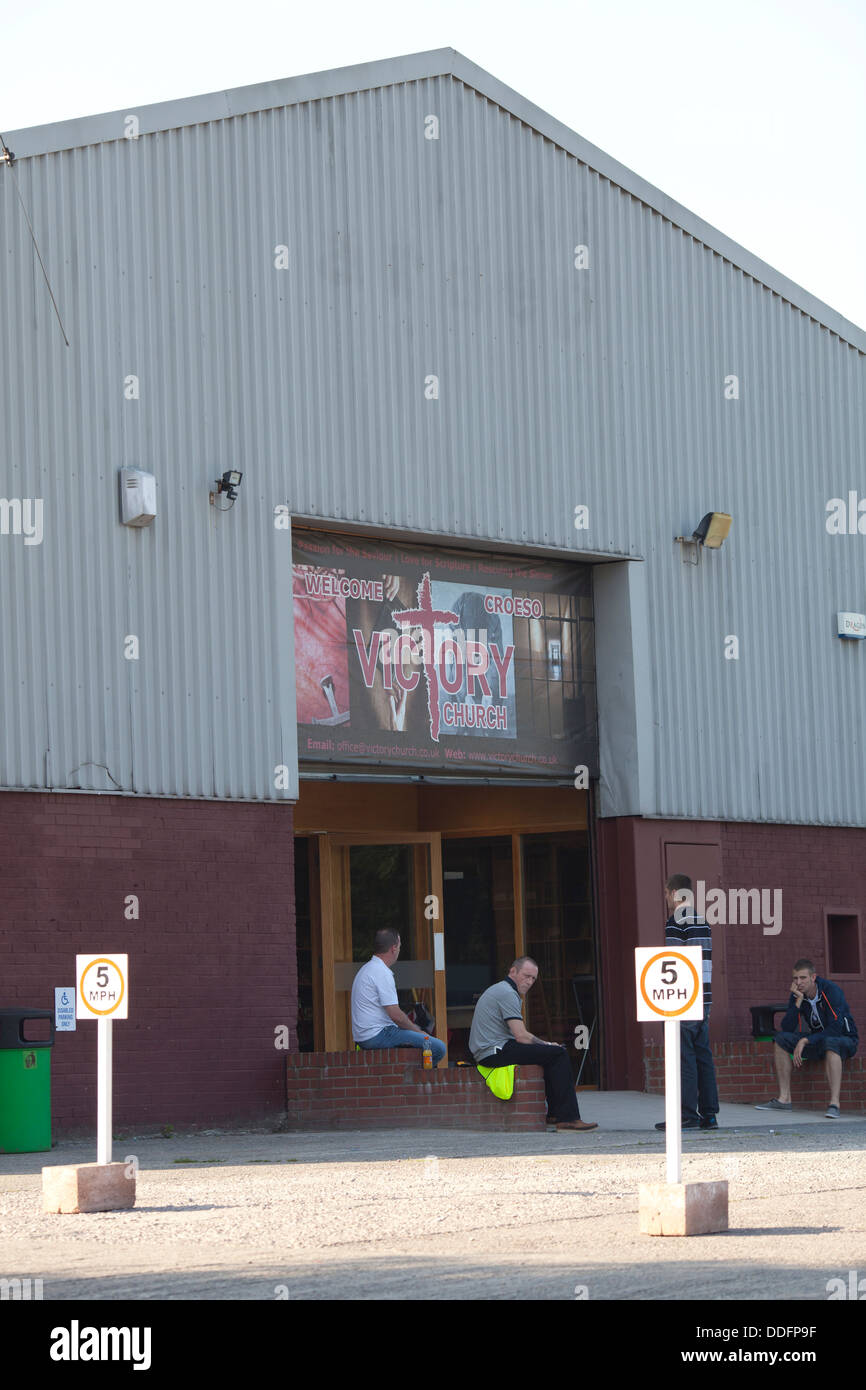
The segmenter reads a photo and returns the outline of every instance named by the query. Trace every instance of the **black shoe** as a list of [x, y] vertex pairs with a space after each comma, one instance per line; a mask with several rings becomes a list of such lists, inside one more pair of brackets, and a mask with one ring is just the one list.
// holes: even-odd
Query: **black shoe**
[[[701, 1122], [694, 1120], [683, 1120], [681, 1123], [681, 1129], [686, 1130], [695, 1130], [702, 1127]], [[665, 1131], [666, 1127], [666, 1122], [660, 1122], [655, 1125], [655, 1129], [661, 1131]]]
[[718, 1129], [717, 1119], [715, 1114], [711, 1114], [701, 1118], [700, 1123], [700, 1128], [707, 1130]]

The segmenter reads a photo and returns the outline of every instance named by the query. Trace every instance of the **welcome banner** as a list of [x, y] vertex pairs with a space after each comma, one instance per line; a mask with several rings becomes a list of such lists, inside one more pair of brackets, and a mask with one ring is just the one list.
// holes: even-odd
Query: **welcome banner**
[[457, 770], [537, 769], [561, 776], [581, 764], [597, 776], [593, 615], [589, 567], [537, 560], [523, 561], [295, 530], [293, 537], [293, 592], [300, 761], [305, 762], [357, 763]]

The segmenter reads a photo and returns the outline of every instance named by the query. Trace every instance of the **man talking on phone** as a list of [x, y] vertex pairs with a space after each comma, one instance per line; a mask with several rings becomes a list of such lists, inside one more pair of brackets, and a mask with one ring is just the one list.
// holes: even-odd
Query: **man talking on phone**
[[843, 992], [839, 986], [817, 975], [814, 964], [805, 958], [795, 962], [788, 1009], [783, 1018], [781, 1029], [774, 1035], [774, 1059], [779, 1088], [779, 1096], [757, 1106], [757, 1109], [790, 1111], [792, 1107], [790, 1086], [792, 1069], [799, 1069], [806, 1061], [823, 1058], [831, 1098], [824, 1117], [839, 1118], [842, 1062], [857, 1053], [858, 1033]]

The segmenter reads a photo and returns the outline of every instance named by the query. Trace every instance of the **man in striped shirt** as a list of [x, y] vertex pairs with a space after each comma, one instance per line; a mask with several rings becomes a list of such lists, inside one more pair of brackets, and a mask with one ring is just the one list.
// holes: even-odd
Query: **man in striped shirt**
[[[700, 946], [702, 950], [704, 1020], [680, 1023], [681, 1051], [681, 1108], [683, 1129], [717, 1129], [718, 1096], [715, 1072], [708, 1032], [711, 998], [712, 952], [711, 932], [709, 925], [695, 914], [691, 879], [687, 875], [673, 874], [665, 884], [665, 899], [669, 915], [665, 930], [665, 946]], [[665, 1129], [663, 1121], [655, 1128]]]

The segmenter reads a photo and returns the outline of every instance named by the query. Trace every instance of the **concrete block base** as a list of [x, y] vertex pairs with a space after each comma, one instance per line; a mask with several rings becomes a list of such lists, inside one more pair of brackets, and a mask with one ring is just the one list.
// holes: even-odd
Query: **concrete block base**
[[641, 1234], [656, 1235], [696, 1235], [726, 1231], [728, 1227], [728, 1181], [711, 1182], [639, 1185], [639, 1229]]
[[63, 1166], [42, 1167], [43, 1213], [84, 1213], [125, 1209], [134, 1207], [136, 1188], [135, 1175], [127, 1176], [131, 1166], [126, 1163], [117, 1162], [108, 1164], [93, 1163]]

